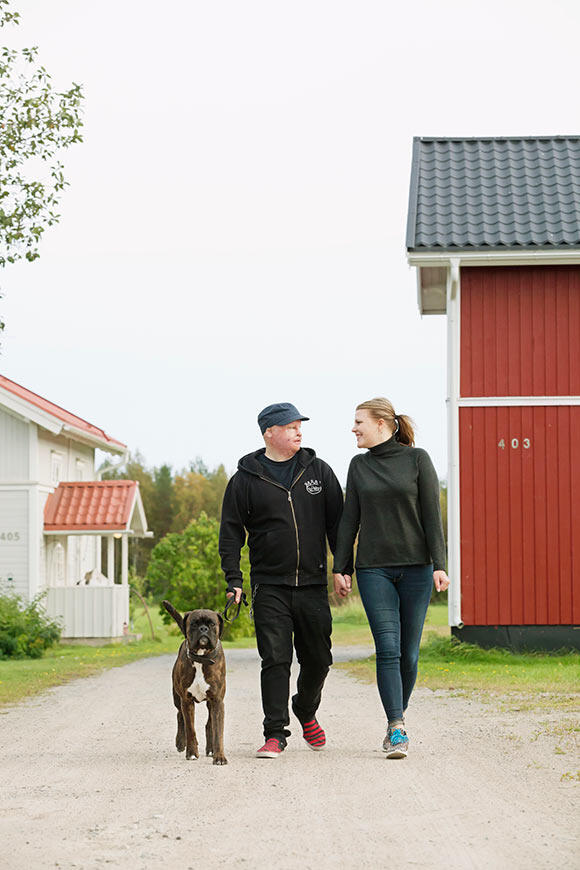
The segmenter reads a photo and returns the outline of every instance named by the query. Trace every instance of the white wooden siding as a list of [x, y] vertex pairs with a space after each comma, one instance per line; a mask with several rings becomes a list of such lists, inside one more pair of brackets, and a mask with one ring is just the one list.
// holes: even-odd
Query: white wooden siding
[[128, 625], [129, 615], [129, 587], [117, 584], [109, 587], [93, 587], [89, 586], [71, 587], [50, 587], [47, 594], [46, 609], [50, 616], [59, 620], [63, 628], [62, 637], [67, 638], [81, 637], [106, 638], [123, 636], [123, 623]]
[[29, 436], [30, 428], [27, 422], [0, 408], [0, 480], [12, 483], [29, 481]]
[[94, 449], [74, 441], [67, 437], [53, 435], [45, 430], [38, 428], [39, 480], [43, 485], [54, 486], [52, 479], [52, 470], [54, 455], [58, 453], [62, 454], [62, 468], [60, 480], [65, 481], [79, 480], [79, 469], [82, 463], [82, 476], [85, 481], [95, 479], [94, 464]]
[[29, 599], [29, 549], [28, 492], [23, 490], [0, 488], [0, 589], [5, 590], [11, 590], [25, 599]]

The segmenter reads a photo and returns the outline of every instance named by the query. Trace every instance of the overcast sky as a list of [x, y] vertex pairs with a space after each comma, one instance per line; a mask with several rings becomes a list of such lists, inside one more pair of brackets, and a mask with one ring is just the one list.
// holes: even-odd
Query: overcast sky
[[16, 0], [24, 23], [0, 32], [2, 44], [40, 46], [40, 57], [60, 89], [80, 81], [86, 94], [84, 142], [63, 155], [70, 186], [61, 201], [61, 224], [46, 233], [39, 261], [9, 267], [2, 273], [4, 332], [0, 372], [101, 427], [143, 454], [149, 466], [168, 462], [177, 470], [196, 457], [234, 471], [239, 456], [261, 445], [256, 413], [270, 402], [290, 401], [313, 420], [304, 424], [305, 443], [332, 464], [343, 483], [355, 445], [350, 429], [356, 403], [383, 394], [418, 423], [418, 443], [429, 451], [441, 477], [446, 477], [445, 318], [418, 315], [415, 272], [405, 264], [405, 231], [413, 135], [458, 136], [576, 134], [580, 132], [578, 45], [580, 5], [576, 0], [526, 0], [373, 2], [244, 0], [188, 0], [99, 2]]

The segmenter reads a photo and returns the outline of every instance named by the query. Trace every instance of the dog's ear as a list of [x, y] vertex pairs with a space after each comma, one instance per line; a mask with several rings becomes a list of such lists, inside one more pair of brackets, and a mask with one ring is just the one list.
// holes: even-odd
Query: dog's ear
[[216, 615], [218, 620], [219, 632], [218, 636], [221, 638], [224, 628], [224, 620], [222, 614], [216, 611]]
[[163, 599], [162, 604], [166, 610], [172, 617], [178, 625], [181, 631], [185, 634], [185, 620], [181, 615], [173, 606], [169, 601]]

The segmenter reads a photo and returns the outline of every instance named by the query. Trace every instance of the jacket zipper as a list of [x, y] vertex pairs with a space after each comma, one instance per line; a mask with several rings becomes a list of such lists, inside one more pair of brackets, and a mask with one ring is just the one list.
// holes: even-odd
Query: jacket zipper
[[291, 492], [292, 487], [296, 484], [306, 469], [303, 469], [291, 485], [290, 490], [288, 490], [288, 497], [292, 513], [295, 528], [297, 552], [296, 572], [295, 581], [295, 585], [298, 586], [299, 565], [300, 555], [300, 547], [298, 530]]
[[288, 495], [288, 500], [290, 505], [294, 524], [296, 539], [297, 555], [295, 579], [295, 585], [298, 586], [299, 563], [300, 557], [300, 549], [298, 529], [292, 498], [291, 489], [298, 481], [307, 468], [303, 468], [299, 475], [296, 478], [291, 485], [290, 491], [288, 490], [280, 484], [268, 478], [258, 475], [261, 479], [278, 487], [283, 489]]

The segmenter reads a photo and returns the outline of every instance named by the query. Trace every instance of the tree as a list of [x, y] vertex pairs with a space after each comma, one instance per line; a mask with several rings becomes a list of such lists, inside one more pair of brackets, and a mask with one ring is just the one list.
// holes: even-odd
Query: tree
[[129, 539], [129, 557], [134, 574], [144, 577], [153, 548], [170, 532], [182, 533], [193, 519], [198, 518], [202, 512], [215, 520], [219, 520], [223, 496], [228, 480], [223, 464], [210, 471], [200, 458], [189, 464], [189, 470], [183, 470], [174, 476], [171, 467], [166, 464], [150, 470], [146, 467], [142, 456], [137, 452], [130, 455], [123, 467], [109, 466], [108, 461], [99, 468], [103, 479], [129, 479], [138, 481], [149, 527], [154, 533], [153, 539]]
[[182, 531], [194, 517], [198, 517], [202, 510], [209, 516], [219, 520], [221, 513], [221, 506], [228, 479], [224, 466], [220, 465], [217, 469], [210, 471], [199, 459], [190, 466], [189, 471], [183, 471], [175, 476], [174, 485], [174, 514], [172, 531]]
[[154, 488], [153, 503], [149, 520], [157, 541], [164, 536], [172, 529], [174, 510], [173, 481], [172, 468], [165, 464], [158, 468], [154, 468], [153, 473]]
[[[225, 604], [225, 583], [218, 552], [219, 522], [202, 512], [198, 519], [194, 519], [182, 533], [169, 533], [154, 547], [146, 576], [146, 590], [159, 600], [167, 597], [178, 610], [209, 609], [221, 611]], [[253, 628], [247, 609], [243, 607], [239, 617], [229, 630], [230, 636], [253, 635]], [[249, 566], [247, 550], [242, 551], [241, 569], [245, 577], [249, 577]], [[170, 617], [161, 609], [165, 621], [170, 622]]]
[[[81, 104], [83, 97], [81, 86], [74, 83], [67, 91], [54, 91], [48, 71], [37, 62], [38, 47], [15, 50], [5, 46], [0, 48], [0, 267], [24, 258], [31, 262], [39, 256], [38, 247], [45, 229], [59, 221], [58, 209], [61, 193], [67, 184], [58, 155], [62, 149], [81, 141]], [[20, 14], [8, 10], [9, 0], [0, 0], [0, 27], [10, 24], [19, 24]]]

